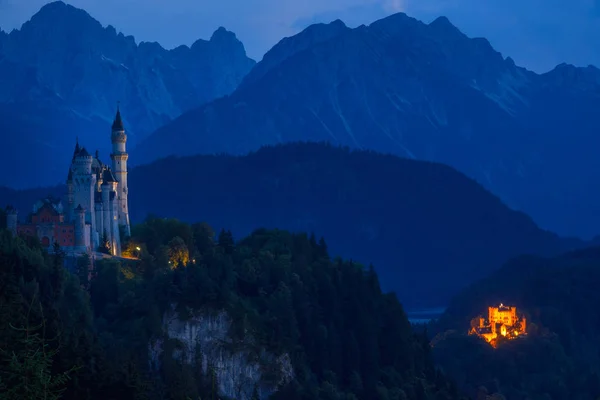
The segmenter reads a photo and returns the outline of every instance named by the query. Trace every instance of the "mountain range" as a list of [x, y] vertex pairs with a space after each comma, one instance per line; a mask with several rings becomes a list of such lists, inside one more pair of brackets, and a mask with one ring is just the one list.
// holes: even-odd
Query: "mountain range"
[[[148, 215], [175, 218], [188, 222], [207, 222], [218, 231], [223, 228], [231, 230], [237, 239], [261, 227], [284, 229], [294, 232], [313, 232], [317, 238], [324, 237], [331, 254], [353, 259], [366, 265], [372, 263], [381, 279], [383, 289], [396, 291], [401, 302], [411, 309], [442, 306], [464, 286], [500, 267], [507, 259], [524, 253], [550, 255], [586, 245], [578, 239], [564, 239], [541, 229], [525, 214], [511, 210], [497, 197], [463, 174], [442, 164], [412, 160], [368, 151], [353, 151], [321, 143], [294, 143], [263, 148], [246, 156], [210, 155], [167, 158], [131, 169], [129, 190], [130, 213], [133, 223], [142, 222]], [[64, 195], [64, 187], [18, 191], [0, 190], [0, 198], [18, 207], [23, 219], [35, 200], [48, 194]]]
[[[0, 31], [0, 128], [5, 147], [11, 149], [0, 161], [0, 169], [12, 172], [0, 175], [0, 185], [23, 187], [57, 184], [65, 179], [68, 160], [63, 156], [71, 151], [77, 137], [92, 152], [97, 149], [106, 156], [110, 150], [110, 124], [120, 101], [131, 145], [181, 113], [233, 91], [256, 62], [247, 57], [243, 46], [233, 33], [221, 28], [217, 29], [209, 40], [198, 40], [191, 47], [181, 46], [168, 51], [156, 43], [136, 43], [133, 37], [118, 33], [112, 26], [104, 27], [84, 11], [58, 1], [46, 5], [18, 30], [7, 33]], [[21, 165], [17, 171], [13, 165]]]
[[355, 148], [388, 152], [408, 158], [440, 162], [454, 167], [475, 179], [512, 207], [526, 212], [545, 228], [565, 234], [591, 237], [599, 231], [600, 219], [600, 164], [596, 149], [600, 147], [598, 110], [600, 106], [600, 72], [596, 67], [578, 68], [564, 64], [547, 73], [539, 75], [520, 67], [494, 50], [486, 39], [467, 37], [442, 16], [428, 25], [400, 13], [352, 30], [339, 21], [311, 26], [297, 35], [280, 41], [250, 72], [234, 92], [186, 113], [160, 128], [134, 149], [132, 158], [144, 163], [168, 155], [189, 155], [201, 153], [220, 153], [243, 154], [265, 145], [301, 140], [326, 141]]

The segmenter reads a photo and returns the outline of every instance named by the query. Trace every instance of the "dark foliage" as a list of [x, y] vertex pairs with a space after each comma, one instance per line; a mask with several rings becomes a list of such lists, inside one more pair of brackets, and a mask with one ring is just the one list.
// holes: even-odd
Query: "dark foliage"
[[[149, 369], [149, 338], [164, 337], [161, 315], [175, 304], [183, 319], [187, 310], [226, 310], [233, 320], [232, 339], [250, 332], [259, 346], [274, 354], [290, 354], [296, 378], [274, 395], [273, 399], [458, 399], [455, 387], [434, 370], [426, 337], [412, 331], [402, 307], [394, 295], [383, 295], [375, 271], [348, 261], [329, 258], [324, 240], [317, 241], [314, 236], [261, 229], [236, 244], [230, 231], [223, 231], [217, 236], [207, 224], [188, 225], [175, 220], [149, 217], [145, 223], [135, 226], [130, 243], [142, 248], [141, 260], [136, 262], [98, 261], [88, 294], [79, 286], [77, 277], [66, 272], [62, 266], [62, 255], [50, 256], [3, 231], [0, 237], [0, 311], [0, 348], [12, 347], [17, 341], [7, 324], [22, 322], [33, 288], [38, 288], [43, 312], [34, 316], [48, 327], [47, 337], [55, 337], [52, 371], [58, 376], [65, 371], [71, 371], [70, 380], [64, 383], [63, 399], [167, 399], [208, 398], [214, 395], [214, 372], [178, 362], [173, 352], [178, 347], [175, 341], [165, 341], [161, 369], [157, 375]], [[169, 263], [185, 250], [190, 255], [187, 265]]]
[[[510, 400], [548, 399], [596, 400], [600, 394], [600, 345], [597, 338], [600, 327], [600, 315], [597, 311], [600, 299], [600, 248], [596, 247], [569, 253], [552, 259], [527, 256], [513, 259], [500, 270], [489, 277], [471, 286], [454, 299], [446, 312], [433, 327], [435, 333], [441, 333], [435, 340], [434, 354], [444, 370], [455, 378], [460, 386], [472, 393], [482, 386], [489, 392], [500, 392]], [[509, 341], [502, 344], [495, 350], [481, 340], [463, 335], [468, 329], [470, 319], [485, 311], [486, 307], [501, 302], [517, 306], [518, 310], [524, 312], [528, 320], [528, 337], [521, 340]]]

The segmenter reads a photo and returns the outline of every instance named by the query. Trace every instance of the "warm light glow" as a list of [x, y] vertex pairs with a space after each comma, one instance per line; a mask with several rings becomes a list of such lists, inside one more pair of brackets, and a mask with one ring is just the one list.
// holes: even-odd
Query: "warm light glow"
[[141, 251], [141, 249], [139, 246], [137, 247], [136, 248], [137, 251]]
[[516, 307], [512, 306], [506, 306], [502, 303], [497, 307], [488, 307], [488, 315], [487, 319], [482, 316], [478, 316], [471, 321], [471, 328], [468, 333], [470, 335], [476, 335], [482, 338], [496, 349], [498, 338], [501, 336], [509, 340], [515, 339], [521, 335], [526, 335], [526, 319], [524, 316], [518, 317]]

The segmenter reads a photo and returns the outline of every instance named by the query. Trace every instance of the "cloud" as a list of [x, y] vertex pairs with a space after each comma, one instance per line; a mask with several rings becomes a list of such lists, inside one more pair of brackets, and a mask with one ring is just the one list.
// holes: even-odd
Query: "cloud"
[[404, 0], [388, 0], [383, 2], [383, 8], [388, 12], [393, 13], [402, 12], [406, 10], [406, 1]]

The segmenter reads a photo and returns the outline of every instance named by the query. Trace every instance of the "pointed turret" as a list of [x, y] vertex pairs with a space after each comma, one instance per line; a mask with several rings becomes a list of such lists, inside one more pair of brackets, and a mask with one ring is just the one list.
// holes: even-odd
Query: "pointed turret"
[[75, 159], [75, 158], [80, 151], [81, 149], [78, 142], [78, 136], [76, 139], [76, 144], [73, 155], [73, 159]]
[[90, 159], [92, 159], [92, 157], [87, 150], [83, 146], [77, 154], [75, 158]]
[[118, 104], [117, 108], [117, 112], [114, 120], [112, 126], [112, 130], [113, 132], [118, 131], [124, 131], [124, 127], [121, 116], [120, 112], [120, 108]]

